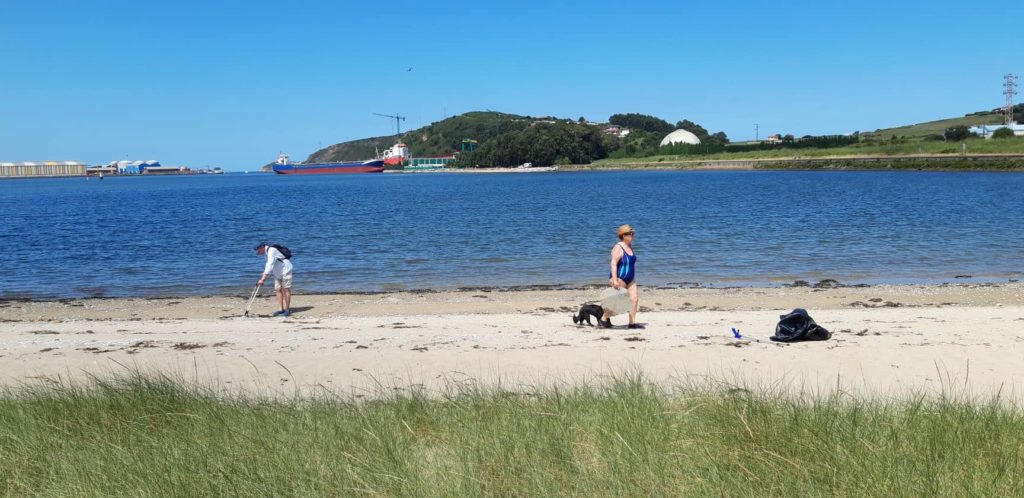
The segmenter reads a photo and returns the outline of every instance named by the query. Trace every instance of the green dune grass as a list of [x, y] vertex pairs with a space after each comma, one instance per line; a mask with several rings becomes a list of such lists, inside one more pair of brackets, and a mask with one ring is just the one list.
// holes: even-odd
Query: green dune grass
[[1008, 496], [1024, 494], [1024, 418], [1017, 408], [999, 400], [980, 402], [945, 396], [863, 400], [844, 395], [801, 396], [723, 387], [659, 387], [634, 374], [595, 385], [510, 391], [497, 387], [454, 387], [447, 391], [403, 390], [361, 399], [328, 394], [282, 399], [226, 395], [165, 377], [136, 375], [82, 385], [62, 384], [11, 389], [0, 395], [0, 478], [5, 494], [46, 496], [349, 495], [414, 496], [818, 496]]

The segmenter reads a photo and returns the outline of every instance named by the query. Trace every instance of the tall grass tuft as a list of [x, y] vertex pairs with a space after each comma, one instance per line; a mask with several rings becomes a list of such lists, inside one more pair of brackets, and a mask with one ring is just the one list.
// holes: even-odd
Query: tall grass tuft
[[474, 496], [478, 495], [585, 496], [712, 495], [720, 496], [873, 495], [965, 495], [1008, 496], [1024, 494], [1024, 418], [1018, 409], [998, 400], [980, 403], [957, 398], [920, 396], [903, 399], [856, 399], [842, 394], [806, 396], [724, 387], [655, 385], [639, 375], [624, 375], [596, 385], [548, 386], [529, 391], [478, 386], [394, 391], [364, 400], [328, 395], [286, 399], [231, 395], [164, 376], [134, 374], [118, 378], [9, 389], [0, 395], [0, 484], [5, 495], [311, 495]]

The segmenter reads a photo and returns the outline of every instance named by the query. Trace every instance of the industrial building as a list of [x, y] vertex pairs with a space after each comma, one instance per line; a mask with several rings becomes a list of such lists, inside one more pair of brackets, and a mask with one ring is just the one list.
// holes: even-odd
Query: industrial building
[[448, 155], [421, 157], [415, 157], [411, 159], [410, 163], [405, 166], [403, 170], [423, 170], [442, 169], [447, 167], [456, 160], [455, 154]]
[[120, 161], [113, 161], [103, 166], [90, 167], [88, 170], [89, 174], [142, 175], [171, 174], [189, 174], [193, 172], [188, 168], [180, 166], [163, 166], [158, 160], [134, 161], [122, 160]]
[[112, 161], [103, 169], [108, 169], [111, 173], [120, 174], [143, 174], [147, 168], [160, 168], [161, 164], [157, 160], [137, 161], [120, 160], [122, 161]]
[[43, 162], [21, 162], [17, 163], [9, 162], [4, 162], [0, 163], [0, 178], [19, 178], [85, 176], [86, 172], [86, 165], [75, 161], [45, 161]]
[[660, 144], [663, 147], [668, 145], [683, 144], [697, 145], [701, 143], [699, 138], [694, 134], [686, 130], [681, 129], [677, 129], [664, 137]]
[[141, 174], [145, 175], [168, 174], [192, 174], [192, 169], [182, 166], [162, 166], [158, 165], [156, 166], [147, 166], [142, 169]]

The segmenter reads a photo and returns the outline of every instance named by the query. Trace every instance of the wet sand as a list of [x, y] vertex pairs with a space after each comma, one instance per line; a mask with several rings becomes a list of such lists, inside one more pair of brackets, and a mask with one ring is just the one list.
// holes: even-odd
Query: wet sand
[[[839, 390], [876, 395], [944, 392], [1024, 400], [1024, 284], [1008, 284], [810, 288], [661, 289], [641, 291], [643, 331], [625, 329], [625, 316], [613, 320], [618, 326], [610, 330], [574, 325], [569, 314], [598, 294], [597, 290], [481, 290], [377, 294], [295, 295], [292, 318], [269, 318], [275, 304], [268, 295], [256, 301], [253, 318], [242, 318], [247, 296], [144, 299], [102, 299], [0, 302], [0, 385], [114, 374], [132, 369], [157, 370], [232, 391], [241, 389], [270, 394], [319, 391], [365, 394], [381, 387], [402, 389], [417, 383], [437, 388], [448, 383], [481, 381], [516, 388], [564, 382], [592, 381], [606, 375], [638, 370], [662, 382], [723, 382], [817, 392]], [[830, 341], [779, 345], [768, 340], [780, 315], [797, 307], [806, 308], [818, 323], [834, 332]], [[730, 328], [739, 328], [747, 340], [734, 340]]]

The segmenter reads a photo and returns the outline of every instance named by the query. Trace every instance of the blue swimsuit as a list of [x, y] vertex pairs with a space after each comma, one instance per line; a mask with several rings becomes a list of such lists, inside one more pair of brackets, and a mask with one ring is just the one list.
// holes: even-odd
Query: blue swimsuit
[[[624, 246], [622, 246], [623, 254], [617, 264], [617, 277], [628, 285], [634, 281], [635, 277], [635, 266], [637, 258], [635, 252], [631, 255], [626, 252]], [[612, 278], [610, 274], [608, 278]]]

